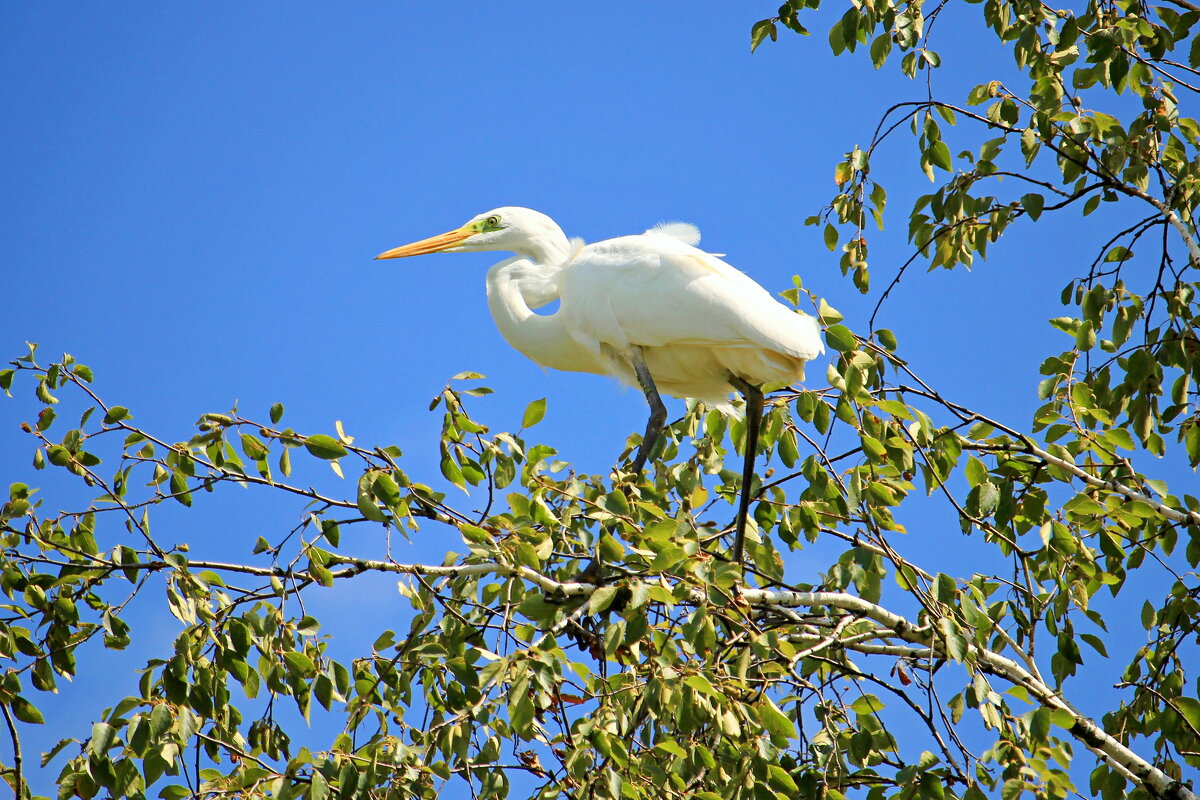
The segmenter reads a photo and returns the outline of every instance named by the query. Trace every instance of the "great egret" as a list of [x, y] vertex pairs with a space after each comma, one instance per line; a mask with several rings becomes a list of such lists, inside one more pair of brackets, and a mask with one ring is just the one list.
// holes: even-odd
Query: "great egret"
[[[805, 364], [825, 351], [815, 318], [785, 307], [748, 276], [698, 247], [699, 229], [683, 222], [660, 225], [641, 234], [610, 239], [589, 245], [569, 241], [559, 226], [545, 214], [523, 207], [502, 207], [478, 215], [456, 230], [383, 252], [377, 260], [443, 252], [508, 251], [517, 254], [489, 268], [486, 281], [489, 307], [497, 327], [509, 344], [537, 363], [554, 369], [610, 375], [642, 389], [652, 412], [632, 467], [640, 473], [667, 418], [659, 393], [699, 399], [712, 406], [730, 410], [729, 394], [736, 389], [745, 396], [747, 423], [743, 477], [733, 553], [735, 563], [741, 564], [750, 488], [763, 409], [762, 384], [802, 381]], [[557, 299], [559, 310], [541, 316], [533, 311]]]

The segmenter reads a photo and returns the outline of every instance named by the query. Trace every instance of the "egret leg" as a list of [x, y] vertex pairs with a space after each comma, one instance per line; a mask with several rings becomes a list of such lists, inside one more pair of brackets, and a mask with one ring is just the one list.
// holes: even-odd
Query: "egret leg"
[[631, 362], [638, 380], [642, 388], [651, 411], [642, 442], [632, 464], [634, 472], [642, 472], [646, 462], [665, 424], [667, 412], [644, 359], [641, 346], [631, 346]]
[[731, 376], [730, 383], [743, 394], [746, 404], [746, 421], [747, 425], [742, 482], [736, 521], [735, 539], [732, 554], [732, 560], [740, 566], [743, 562], [745, 533], [758, 441], [761, 428], [764, 404], [764, 397], [760, 388], [751, 384], [738, 376]]

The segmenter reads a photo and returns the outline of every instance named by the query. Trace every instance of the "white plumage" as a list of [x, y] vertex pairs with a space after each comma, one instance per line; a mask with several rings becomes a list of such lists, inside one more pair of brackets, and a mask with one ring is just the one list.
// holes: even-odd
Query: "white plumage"
[[691, 223], [681, 222], [661, 222], [644, 232], [648, 235], [661, 235], [676, 239], [688, 245], [697, 246], [702, 238], [698, 227]]
[[[508, 250], [518, 255], [492, 266], [487, 276], [489, 306], [499, 330], [511, 345], [538, 363], [555, 369], [613, 375], [632, 386], [640, 385], [633, 366], [632, 347], [640, 347], [656, 387], [669, 396], [698, 398], [713, 406], [729, 408], [730, 375], [755, 385], [803, 381], [805, 363], [825, 352], [817, 323], [812, 317], [786, 307], [745, 274], [697, 247], [701, 235], [694, 225], [676, 222], [662, 223], [641, 234], [574, 246], [550, 218], [529, 208], [505, 207], [482, 213], [457, 230], [380, 254], [383, 259], [433, 252]], [[557, 299], [561, 306], [553, 314], [539, 315], [533, 311]]]
[[816, 319], [785, 307], [749, 277], [716, 257], [700, 250], [678, 237], [654, 229], [642, 235], [615, 238], [584, 247], [556, 275], [564, 326], [574, 340], [606, 363], [607, 371], [631, 385], [638, 385], [628, 356], [630, 345], [639, 345], [658, 390], [673, 396], [698, 398], [711, 405], [728, 407], [731, 374], [755, 385], [803, 381], [806, 363], [824, 352]]

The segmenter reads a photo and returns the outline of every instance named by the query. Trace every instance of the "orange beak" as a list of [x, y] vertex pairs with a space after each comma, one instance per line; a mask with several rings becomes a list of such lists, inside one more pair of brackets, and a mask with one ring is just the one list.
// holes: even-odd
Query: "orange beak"
[[459, 229], [386, 251], [376, 256], [375, 260], [398, 258], [440, 252], [454, 246], [473, 235], [474, 231], [466, 231]]

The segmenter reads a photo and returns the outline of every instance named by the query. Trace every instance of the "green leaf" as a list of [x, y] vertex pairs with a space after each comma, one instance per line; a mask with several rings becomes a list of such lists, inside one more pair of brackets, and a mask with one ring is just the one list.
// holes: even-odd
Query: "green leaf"
[[794, 467], [799, 457], [798, 441], [795, 432], [791, 430], [786, 430], [779, 440], [778, 445], [778, 453], [782, 462], [790, 469]]
[[606, 585], [598, 588], [593, 592], [589, 599], [588, 608], [588, 613], [594, 615], [606, 609], [611, 603], [617, 592], [619, 587], [615, 585]]
[[382, 523], [386, 522], [387, 518], [383, 512], [376, 504], [372, 490], [378, 473], [368, 472], [360, 477], [357, 488], [356, 501], [356, 506], [365, 519], [375, 522]]
[[1102, 640], [1094, 634], [1086, 633], [1080, 634], [1080, 638], [1088, 644], [1102, 656], [1107, 658], [1108, 656], [1106, 649]]
[[1200, 703], [1197, 699], [1185, 696], [1181, 696], [1172, 699], [1171, 703], [1174, 707], [1187, 721], [1194, 729], [1200, 730]]
[[284, 653], [284, 659], [287, 663], [290, 671], [294, 671], [304, 678], [312, 678], [316, 673], [316, 667], [313, 661], [304, 653], [296, 651]]
[[932, 143], [927, 152], [931, 163], [946, 171], [952, 171], [952, 162], [950, 152], [948, 146], [941, 140]]
[[835, 184], [839, 187], [850, 181], [853, 173], [853, 168], [848, 162], [840, 162], [835, 168]]
[[989, 480], [981, 483], [975, 488], [978, 492], [978, 515], [982, 517], [990, 516], [995, 510], [1000, 500], [1000, 492], [996, 484]]
[[789, 739], [797, 738], [796, 729], [792, 720], [779, 709], [769, 697], [761, 695], [755, 707], [762, 725], [771, 734]]
[[1035, 742], [1046, 742], [1050, 732], [1052, 720], [1052, 713], [1050, 709], [1044, 708], [1040, 708], [1031, 713], [1030, 719], [1030, 733]]
[[35, 390], [35, 394], [38, 400], [47, 405], [57, 404], [60, 401], [50, 393], [48, 383], [50, 382], [44, 378], [38, 382]]
[[826, 325], [833, 325], [842, 321], [844, 317], [839, 311], [828, 304], [824, 298], [820, 298], [818, 306], [818, 318], [820, 323]]
[[158, 704], [154, 708], [150, 716], [150, 730], [151, 738], [156, 740], [171, 728], [174, 721], [174, 715], [171, 708], [165, 704]]
[[615, 514], [624, 515], [628, 514], [630, 510], [628, 500], [623, 492], [618, 490], [614, 490], [607, 494], [604, 500], [604, 507], [608, 510]]
[[45, 768], [53, 759], [53, 758], [67, 746], [73, 743], [78, 743], [78, 740], [71, 738], [63, 738], [49, 750], [43, 753], [40, 762], [41, 767]]
[[774, 764], [767, 764], [768, 778], [768, 782], [773, 786], [784, 792], [786, 796], [793, 797], [797, 796], [801, 793], [799, 787], [789, 773], [781, 767]]
[[122, 406], [111, 406], [103, 419], [104, 424], [111, 425], [131, 417], [128, 409]]
[[174, 470], [171, 472], [170, 485], [170, 491], [172, 495], [178, 502], [186, 507], [192, 506], [192, 501], [185, 475], [180, 470]]
[[44, 719], [40, 711], [22, 696], [15, 696], [11, 702], [10, 706], [14, 715], [19, 720], [31, 724], [44, 724]]
[[900, 419], [912, 420], [913, 416], [908, 406], [903, 402], [899, 400], [879, 400], [875, 404], [879, 409]]
[[829, 44], [834, 55], [840, 55], [845, 49], [846, 45], [843, 30], [843, 20], [840, 20], [832, 26], [828, 38]]
[[1031, 192], [1022, 196], [1021, 200], [1022, 206], [1032, 221], [1038, 221], [1044, 207], [1044, 197], [1040, 194]]
[[324, 434], [316, 434], [305, 438], [304, 445], [309, 453], [318, 458], [332, 460], [345, 456], [348, 452], [341, 443], [332, 437]]
[[443, 455], [439, 463], [440, 471], [444, 477], [461, 490], [465, 491], [466, 483], [461, 470], [447, 450]]
[[936, 588], [936, 596], [940, 601], [949, 605], [957, 605], [957, 584], [953, 577], [947, 574], [942, 573], [937, 575], [935, 584]]
[[282, 403], [276, 402], [271, 407], [269, 413], [272, 424], [278, 424], [284, 413], [284, 407]]
[[269, 455], [269, 451], [266, 445], [254, 436], [247, 433], [240, 433], [240, 440], [243, 452], [247, 458], [253, 461], [258, 461], [264, 459]]
[[954, 661], [961, 662], [965, 660], [967, 652], [967, 641], [954, 621], [945, 617], [939, 620], [939, 627], [945, 637], [945, 642], [947, 653]]
[[826, 341], [832, 349], [845, 353], [853, 351], [856, 347], [856, 341], [850, 330], [842, 325], [833, 325], [826, 329], [825, 333]]
[[987, 479], [988, 473], [987, 467], [978, 459], [973, 456], [969, 456], [965, 470], [968, 483], [972, 487], [977, 486]]
[[860, 437], [864, 453], [873, 461], [880, 462], [885, 461], [887, 453], [886, 449], [880, 441], [866, 434], [862, 434]]
[[326, 800], [329, 794], [329, 790], [328, 783], [323, 774], [318, 770], [314, 769], [312, 775], [308, 796], [308, 800]]
[[945, 785], [942, 777], [932, 771], [922, 773], [919, 780], [920, 790], [919, 796], [931, 800], [942, 800], [945, 796]]
[[892, 48], [892, 39], [886, 32], [875, 38], [871, 44], [869, 53], [875, 69], [880, 69], [885, 62]]
[[769, 36], [773, 42], [777, 39], [777, 28], [775, 22], [770, 19], [765, 19], [755, 23], [752, 27], [751, 32], [751, 39], [750, 50], [752, 54], [762, 42]]
[[1076, 347], [1080, 352], [1090, 350], [1095, 346], [1097, 339], [1095, 330], [1091, 321], [1084, 321], [1076, 333]]
[[850, 707], [856, 714], [865, 715], [873, 715], [885, 709], [886, 706], [879, 698], [872, 694], [868, 694], [860, 697], [853, 702]]
[[94, 758], [100, 759], [107, 757], [107, 753], [114, 741], [116, 736], [116, 730], [113, 726], [103, 722], [98, 722], [93, 725], [91, 740], [89, 744], [89, 750]]
[[386, 505], [390, 507], [399, 504], [401, 498], [401, 494], [399, 486], [394, 478], [388, 473], [381, 472], [376, 474], [372, 489], [375, 496]]
[[622, 561], [626, 555], [626, 551], [623, 545], [614, 537], [610, 533], [604, 532], [601, 537], [598, 546], [600, 556], [607, 562], [612, 563]]
[[523, 428], [529, 428], [534, 426], [543, 419], [546, 407], [546, 398], [541, 398], [531, 402], [527, 407], [523, 415], [521, 426]]
[[1135, 446], [1132, 436], [1129, 431], [1123, 428], [1112, 428], [1105, 432], [1106, 438], [1115, 446], [1123, 449], [1134, 450]]
[[1072, 46], [1078, 38], [1080, 32], [1077, 18], [1073, 15], [1068, 15], [1064, 21], [1059, 31], [1058, 41], [1056, 45], [1056, 50], [1064, 50]]
[[471, 524], [462, 524], [459, 529], [463, 539], [468, 544], [484, 545], [488, 547], [494, 547], [495, 543], [494, 539], [490, 533], [483, 529]]
[[655, 749], [663, 752], [672, 755], [682, 758], [687, 758], [688, 752], [674, 740], [668, 739], [659, 741], [655, 745]]
[[38, 413], [38, 421], [36, 425], [36, 430], [44, 432], [50, 428], [57, 416], [52, 406], [46, 406]]
[[711, 697], [717, 698], [722, 696], [721, 694], [703, 674], [694, 673], [684, 678], [684, 684], [702, 693]]

